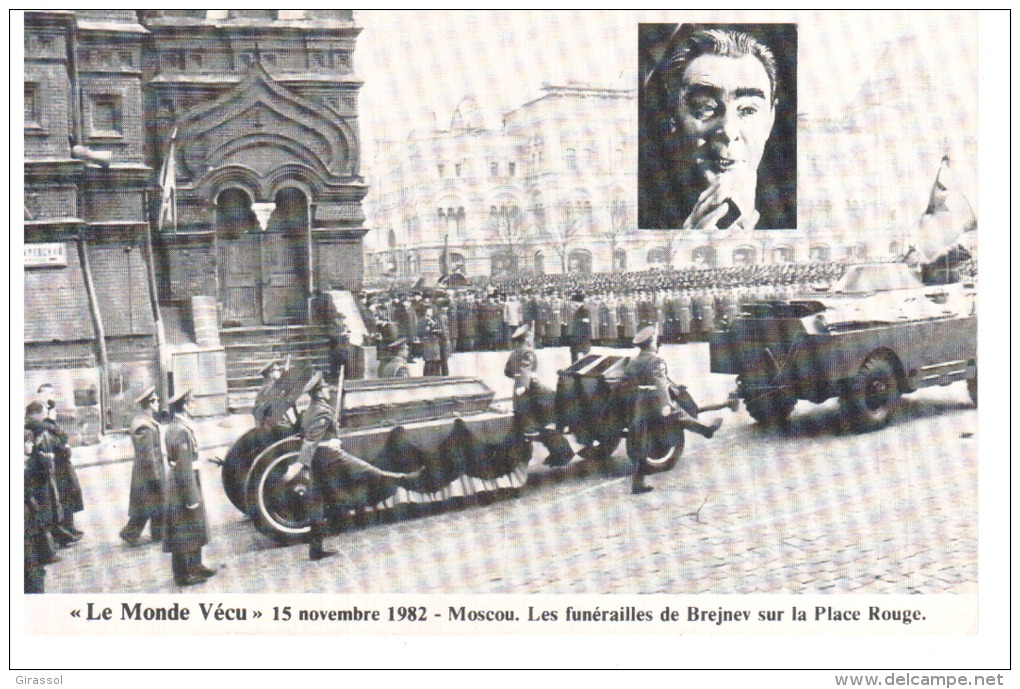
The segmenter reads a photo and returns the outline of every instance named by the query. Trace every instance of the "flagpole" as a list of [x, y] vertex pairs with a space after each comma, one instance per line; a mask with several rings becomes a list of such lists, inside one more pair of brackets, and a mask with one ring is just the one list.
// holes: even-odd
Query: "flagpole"
[[[159, 373], [159, 388], [163, 400], [168, 398], [174, 391], [170, 389], [169, 372], [171, 365], [164, 323], [159, 302], [155, 266], [151, 221], [146, 222], [150, 297], [156, 330], [157, 354]], [[177, 128], [171, 134], [170, 144], [160, 173], [161, 201], [157, 224], [158, 233], [162, 237], [164, 219], [167, 209], [167, 200], [170, 202], [175, 232], [177, 228], [176, 195], [176, 168], [174, 159]]]

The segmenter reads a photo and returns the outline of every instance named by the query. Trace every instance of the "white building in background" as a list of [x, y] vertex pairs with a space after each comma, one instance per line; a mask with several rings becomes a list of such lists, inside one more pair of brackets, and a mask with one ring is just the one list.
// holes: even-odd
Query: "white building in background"
[[373, 228], [366, 238], [366, 270], [370, 280], [387, 274], [440, 276], [445, 254], [452, 268], [470, 277], [508, 275], [517, 272], [535, 274], [643, 269], [653, 265], [690, 263], [692, 247], [676, 233], [636, 230], [636, 105], [634, 91], [573, 83], [562, 86], [545, 85], [539, 97], [504, 115], [498, 127], [489, 127], [473, 98], [467, 97], [458, 105], [446, 129], [411, 133], [405, 141], [379, 142], [370, 175], [369, 225]]
[[[485, 121], [473, 97], [462, 99], [445, 128], [411, 132], [404, 141], [379, 142], [369, 175], [371, 191], [365, 202], [370, 230], [364, 241], [366, 279], [387, 276], [440, 276], [447, 255], [452, 269], [471, 277], [522, 273], [603, 272], [665, 266], [705, 265], [720, 266], [824, 260], [855, 261], [884, 258], [905, 252], [911, 231], [923, 211], [943, 153], [949, 153], [965, 176], [973, 167], [976, 133], [936, 115], [937, 83], [930, 75], [916, 73], [909, 83], [882, 68], [866, 82], [851, 107], [831, 117], [799, 116], [798, 126], [798, 230], [682, 232], [636, 229], [637, 109], [635, 91], [576, 83], [544, 86], [539, 97], [505, 114], [497, 127]], [[889, 58], [909, 59], [916, 46], [908, 38], [886, 47]]]

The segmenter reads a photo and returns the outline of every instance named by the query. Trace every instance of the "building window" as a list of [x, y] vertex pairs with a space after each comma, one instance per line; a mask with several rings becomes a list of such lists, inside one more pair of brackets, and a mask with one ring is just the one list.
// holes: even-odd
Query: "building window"
[[499, 173], [498, 170], [498, 163], [493, 161], [490, 165], [490, 175], [493, 177], [497, 177]]
[[122, 113], [120, 96], [111, 94], [101, 94], [92, 97], [92, 134], [102, 136], [122, 136]]
[[437, 170], [439, 178], [443, 178], [445, 174], [445, 165], [441, 163], [437, 164]]
[[24, 86], [24, 126], [27, 128], [41, 128], [41, 118], [39, 85], [35, 83], [26, 83]]
[[569, 148], [564, 151], [564, 161], [566, 169], [570, 171], [577, 171], [577, 161], [576, 150], [572, 148]]
[[515, 162], [509, 162], [508, 165], [508, 175], [512, 177], [515, 176], [516, 166]]
[[185, 68], [185, 52], [182, 50], [167, 50], [163, 55], [163, 65], [166, 69], [183, 71]]
[[133, 57], [133, 53], [129, 51], [123, 51], [119, 53], [119, 57], [120, 63], [122, 67], [133, 67], [134, 62]]

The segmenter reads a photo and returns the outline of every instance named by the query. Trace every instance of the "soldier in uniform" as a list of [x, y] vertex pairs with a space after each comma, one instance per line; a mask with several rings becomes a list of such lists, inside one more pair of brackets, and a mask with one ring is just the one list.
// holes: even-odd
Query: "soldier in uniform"
[[258, 427], [265, 426], [270, 408], [271, 393], [276, 383], [282, 375], [283, 370], [279, 361], [274, 360], [264, 366], [258, 373], [263, 377], [263, 382], [257, 394], [253, 404], [252, 415]]
[[461, 350], [459, 351], [472, 351], [475, 349], [478, 326], [477, 321], [478, 317], [477, 308], [477, 296], [471, 295], [463, 300], [458, 307], [458, 332]]
[[166, 466], [160, 427], [155, 418], [160, 403], [154, 387], [149, 387], [135, 402], [141, 409], [131, 424], [129, 432], [134, 451], [134, 458], [129, 499], [129, 522], [120, 532], [120, 537], [131, 546], [137, 545], [146, 524], [150, 523], [150, 536], [154, 542], [163, 539]]
[[569, 344], [572, 363], [576, 362], [591, 351], [592, 337], [591, 314], [585, 303], [585, 295], [579, 292], [573, 295], [572, 299], [576, 307], [573, 312], [570, 322], [570, 340]]
[[404, 338], [400, 338], [389, 346], [390, 358], [383, 367], [379, 377], [382, 378], [405, 378], [410, 377], [407, 359], [409, 355], [409, 347], [407, 342]]
[[68, 445], [68, 435], [61, 430], [56, 421], [56, 399], [54, 386], [47, 383], [38, 388], [42, 403], [46, 406], [46, 416], [42, 423], [56, 442], [53, 448], [54, 460], [54, 474], [60, 499], [62, 516], [60, 524], [61, 529], [79, 539], [83, 536], [83, 532], [76, 528], [74, 521], [74, 514], [84, 510], [82, 489], [71, 460], [71, 451]]
[[[623, 382], [634, 386], [655, 386], [661, 402], [656, 408], [664, 410], [670, 407], [669, 422], [678, 423], [685, 429], [693, 431], [707, 438], [711, 438], [723, 422], [718, 418], [708, 425], [700, 423], [693, 414], [688, 413], [685, 409], [698, 410], [697, 405], [683, 386], [678, 386], [669, 379], [666, 361], [657, 354], [657, 340], [655, 326], [650, 326], [641, 330], [632, 341], [640, 350], [639, 354], [626, 365]], [[646, 469], [643, 463], [638, 463], [632, 482], [632, 494], [641, 494], [649, 492], [654, 489], [645, 483]]]
[[40, 499], [34, 465], [35, 445], [35, 437], [32, 431], [24, 429], [24, 549], [23, 555], [24, 569], [24, 594], [45, 593], [45, 565], [60, 560], [52, 550], [47, 531], [48, 511], [44, 503], [46, 498]]
[[25, 491], [33, 509], [33, 525], [42, 529], [40, 536], [45, 548], [43, 565], [60, 561], [54, 541], [64, 546], [68, 546], [79, 539], [62, 531], [60, 527], [61, 509], [54, 472], [54, 455], [52, 451], [53, 440], [42, 423], [45, 416], [45, 408], [42, 403], [36, 401], [29, 404], [26, 409], [25, 428]]
[[336, 551], [324, 549], [324, 540], [328, 526], [326, 503], [338, 504], [343, 502], [343, 491], [356, 489], [364, 483], [388, 483], [408, 489], [418, 477], [421, 471], [406, 474], [381, 470], [343, 450], [338, 435], [339, 431], [334, 407], [329, 398], [330, 390], [320, 373], [315, 373], [302, 390], [311, 397], [311, 404], [301, 417], [302, 445], [299, 454], [299, 462], [309, 469], [311, 479], [304, 495], [305, 504], [311, 528], [309, 536], [309, 558], [313, 561], [321, 560], [336, 554]]
[[167, 425], [165, 439], [169, 473], [166, 491], [166, 521], [164, 543], [164, 551], [172, 554], [172, 571], [175, 582], [181, 586], [190, 586], [198, 584], [215, 575], [216, 571], [203, 565], [201, 551], [208, 542], [208, 532], [204, 502], [195, 464], [198, 460], [198, 444], [190, 419], [188, 405], [191, 400], [190, 390], [186, 389], [173, 396], [168, 403], [171, 419]]
[[542, 384], [537, 375], [537, 357], [534, 351], [533, 334], [527, 325], [522, 325], [512, 335], [513, 348], [504, 369], [505, 376], [514, 380], [515, 396], [527, 398], [527, 406], [537, 419], [525, 419], [526, 436], [536, 436], [546, 447], [549, 454], [545, 462], [546, 466], [559, 467], [566, 466], [575, 455], [569, 443], [561, 432], [547, 427], [553, 412], [551, 405], [542, 410], [542, 402], [551, 402], [554, 391]]
[[442, 351], [443, 334], [438, 321], [434, 316], [433, 307], [429, 306], [419, 321], [420, 327], [419, 331], [422, 344], [422, 356], [424, 360], [423, 376], [442, 376], [442, 366], [443, 362]]

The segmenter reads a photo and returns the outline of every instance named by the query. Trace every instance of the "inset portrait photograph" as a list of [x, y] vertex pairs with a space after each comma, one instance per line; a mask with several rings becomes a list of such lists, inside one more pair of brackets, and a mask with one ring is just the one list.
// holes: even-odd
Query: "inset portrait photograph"
[[796, 121], [797, 117], [797, 24], [639, 24], [639, 228], [646, 229], [722, 230], [729, 229], [797, 229]]

